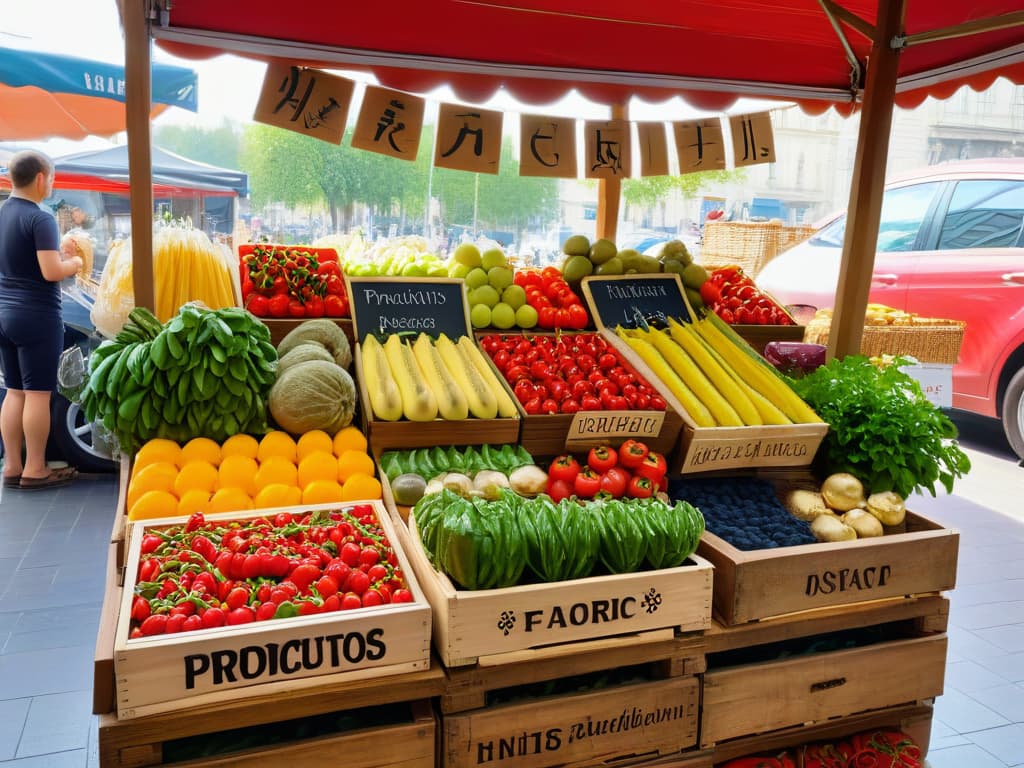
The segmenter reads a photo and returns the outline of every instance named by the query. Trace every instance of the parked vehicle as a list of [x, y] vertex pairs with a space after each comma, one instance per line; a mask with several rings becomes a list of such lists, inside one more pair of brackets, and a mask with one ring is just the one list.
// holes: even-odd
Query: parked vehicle
[[[1012, 449], [1024, 459], [1024, 158], [1003, 158], [940, 164], [895, 178], [886, 185], [869, 300], [921, 315], [964, 320], [966, 328], [959, 359], [953, 370], [953, 407], [1000, 419]], [[820, 308], [834, 306], [846, 221], [845, 213], [831, 217], [811, 238], [771, 260], [756, 277], [758, 285], [788, 304], [805, 304]]]

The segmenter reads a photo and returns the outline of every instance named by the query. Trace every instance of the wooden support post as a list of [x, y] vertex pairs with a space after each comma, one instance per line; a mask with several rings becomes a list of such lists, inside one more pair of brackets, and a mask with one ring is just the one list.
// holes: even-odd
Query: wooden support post
[[903, 31], [906, 0], [880, 1], [876, 34], [869, 59], [859, 129], [857, 157], [853, 174], [836, 300], [829, 337], [828, 357], [842, 357], [859, 352], [875, 257], [892, 120], [899, 52], [890, 47], [890, 41]]
[[151, 43], [149, 27], [150, 0], [125, 0], [124, 5], [126, 122], [129, 166], [133, 286], [135, 305], [155, 310], [155, 294], [153, 264], [153, 216], [152, 161], [150, 127], [151, 99]]
[[[596, 237], [608, 239], [614, 241], [616, 236], [617, 224], [621, 195], [621, 178], [617, 177], [612, 179], [603, 178], [598, 180], [598, 203], [596, 219]], [[626, 119], [628, 106], [623, 104], [616, 104], [611, 106], [611, 119]]]

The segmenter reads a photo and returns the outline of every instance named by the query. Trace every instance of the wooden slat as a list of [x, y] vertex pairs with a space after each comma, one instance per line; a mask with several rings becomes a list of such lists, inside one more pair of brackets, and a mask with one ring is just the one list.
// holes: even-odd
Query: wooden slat
[[116, 692], [113, 650], [121, 598], [120, 571], [117, 560], [117, 545], [111, 544], [109, 548], [105, 576], [104, 598], [101, 608], [94, 655], [93, 690], [93, 714], [104, 714], [116, 710]]

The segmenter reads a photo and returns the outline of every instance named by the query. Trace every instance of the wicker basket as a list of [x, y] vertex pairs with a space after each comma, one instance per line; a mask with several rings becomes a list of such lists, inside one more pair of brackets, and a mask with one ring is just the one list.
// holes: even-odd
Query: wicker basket
[[710, 222], [705, 225], [701, 247], [701, 262], [707, 264], [738, 264], [749, 274], [756, 275], [764, 265], [778, 254], [810, 236], [815, 230], [808, 226], [785, 227], [778, 221], [764, 222]]
[[[910, 356], [923, 363], [956, 364], [962, 342], [966, 323], [959, 321], [950, 321], [944, 325], [870, 325], [864, 327], [860, 352], [870, 357], [883, 355]], [[805, 328], [804, 341], [810, 343], [827, 344], [829, 337], [829, 324], [818, 319], [808, 323]]]

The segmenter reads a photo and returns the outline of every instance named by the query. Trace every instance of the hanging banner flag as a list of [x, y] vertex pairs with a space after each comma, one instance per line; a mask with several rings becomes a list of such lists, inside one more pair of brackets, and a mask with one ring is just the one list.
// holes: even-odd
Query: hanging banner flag
[[664, 122], [635, 122], [637, 128], [641, 169], [641, 177], [669, 175], [667, 140]]
[[609, 120], [607, 121], [586, 121], [584, 130], [585, 138], [585, 177], [601, 179], [628, 178], [631, 173], [631, 140], [630, 123], [625, 120]]
[[345, 129], [348, 111], [354, 88], [354, 82], [322, 71], [279, 64], [270, 64], [267, 68], [262, 89], [253, 119], [259, 122], [290, 130], [339, 145]]
[[471, 172], [497, 174], [499, 169], [503, 116], [502, 112], [454, 104], [441, 103], [439, 112], [434, 155], [434, 166]]
[[523, 114], [520, 119], [520, 157], [519, 176], [577, 178], [578, 172], [576, 150], [576, 123], [575, 119]]
[[773, 131], [770, 118], [770, 113], [766, 111], [760, 113], [730, 116], [729, 119], [733, 149], [735, 167], [741, 167], [755, 164], [775, 162]]
[[726, 169], [724, 137], [720, 120], [715, 117], [693, 121], [677, 122], [672, 124], [680, 170], [681, 174], [712, 170]]
[[353, 147], [411, 161], [416, 159], [422, 130], [425, 102], [423, 98], [390, 89], [367, 85], [352, 138]]

